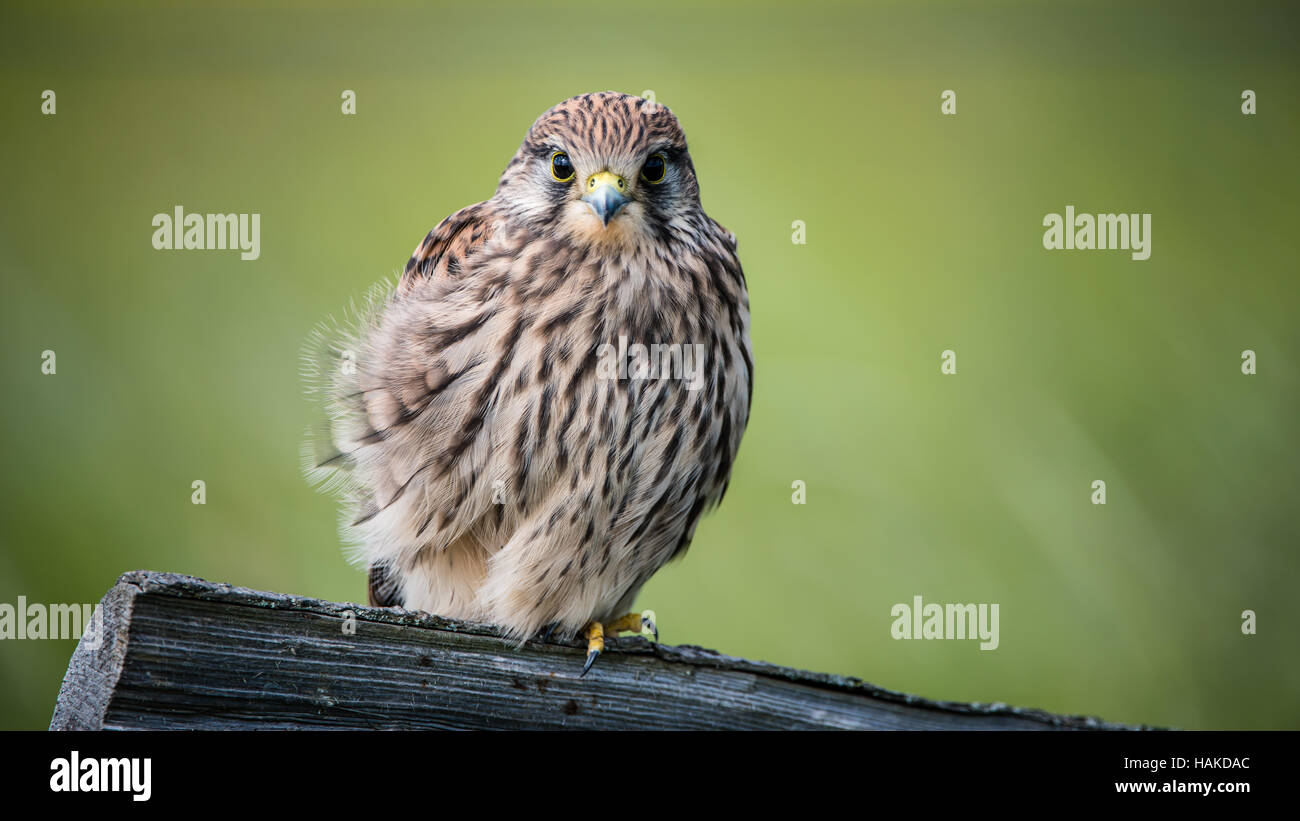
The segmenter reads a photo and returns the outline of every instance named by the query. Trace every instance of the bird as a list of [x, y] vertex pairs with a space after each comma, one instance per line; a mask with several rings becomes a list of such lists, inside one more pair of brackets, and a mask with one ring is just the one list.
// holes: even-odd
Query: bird
[[494, 626], [519, 645], [540, 635], [586, 640], [585, 676], [611, 636], [630, 631], [659, 632], [651, 616], [630, 611], [640, 589], [658, 569], [687, 551], [701, 516], [722, 501], [748, 420], [754, 387], [749, 302], [735, 235], [703, 212], [697, 176], [682, 127], [669, 107], [650, 99], [610, 91], [574, 96], [548, 109], [532, 124], [489, 198], [447, 216], [420, 242], [393, 286], [379, 291], [347, 330], [327, 344], [328, 453], [309, 466], [347, 499], [340, 527], [355, 561], [369, 569], [369, 602]]

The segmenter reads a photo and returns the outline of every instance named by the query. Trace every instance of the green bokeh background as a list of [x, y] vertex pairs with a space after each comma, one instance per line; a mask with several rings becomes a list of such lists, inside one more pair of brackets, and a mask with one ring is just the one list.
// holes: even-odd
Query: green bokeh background
[[[453, 209], [484, 199], [536, 114], [575, 92], [652, 89], [686, 127], [708, 212], [737, 234], [750, 288], [757, 376], [752, 417], [725, 504], [699, 528], [691, 553], [653, 578], [638, 603], [657, 610], [665, 641], [847, 675], [934, 698], [995, 701], [1185, 728], [1300, 728], [1298, 621], [1300, 333], [1296, 259], [1297, 23], [1288, 6], [1105, 3], [621, 4], [343, 7], [287, 4], [6, 4], [0, 14], [0, 352], [5, 400], [0, 408], [0, 601], [95, 602], [122, 571], [144, 567], [335, 600], [363, 599], [364, 579], [341, 555], [334, 501], [311, 490], [299, 472], [299, 445], [315, 414], [298, 378], [299, 350], [314, 325], [398, 270], [426, 231]], [[0, 642], [0, 728], [45, 727], [73, 641]], [[1081, 211], [1153, 213], [1153, 256], [1141, 263], [1122, 252], [1045, 252], [1041, 218], [1072, 203]], [[920, 593], [929, 602], [998, 602], [1002, 646], [982, 653], [975, 642], [891, 640], [889, 608]], [[190, 211], [261, 213], [261, 255], [153, 251], [151, 218], [180, 204]], [[958, 92], [957, 116], [939, 115], [942, 90]], [[358, 92], [357, 116], [340, 115], [341, 90]], [[1258, 612], [1259, 635], [1241, 635], [1242, 610]], [[957, 351], [958, 375], [940, 375], [942, 350]], [[1240, 93], [1257, 91], [1259, 114], [1241, 115]], [[58, 375], [40, 374], [42, 350], [56, 350]], [[1108, 482], [1108, 504], [1090, 504], [1092, 480]], [[41, 116], [40, 93], [57, 91], [57, 115]], [[1258, 375], [1239, 372], [1245, 348], [1258, 352]], [[190, 504], [192, 480], [207, 482], [207, 505]], [[807, 222], [807, 245], [791, 243], [792, 221]], [[793, 481], [807, 482], [807, 504], [791, 504]]]

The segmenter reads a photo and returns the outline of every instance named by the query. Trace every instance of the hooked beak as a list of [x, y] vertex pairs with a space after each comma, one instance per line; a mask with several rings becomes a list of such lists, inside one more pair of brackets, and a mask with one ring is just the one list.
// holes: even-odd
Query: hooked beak
[[581, 198], [603, 222], [607, 227], [611, 219], [630, 201], [626, 195], [627, 184], [624, 178], [607, 171], [603, 171], [589, 177], [586, 186], [586, 194]]

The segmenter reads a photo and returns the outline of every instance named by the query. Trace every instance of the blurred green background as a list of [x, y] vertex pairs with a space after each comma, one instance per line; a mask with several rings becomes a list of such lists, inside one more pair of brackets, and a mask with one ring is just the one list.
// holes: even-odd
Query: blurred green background
[[[316, 415], [298, 377], [300, 347], [314, 325], [398, 270], [430, 227], [457, 208], [486, 198], [533, 118], [558, 100], [589, 90], [653, 91], [684, 123], [709, 213], [737, 234], [750, 288], [757, 376], [752, 417], [725, 505], [701, 526], [689, 555], [651, 580], [638, 604], [657, 610], [664, 640], [868, 680], [934, 698], [995, 701], [1185, 728], [1300, 728], [1298, 632], [1300, 335], [1296, 256], [1297, 24], [1289, 6], [1127, 3], [619, 4], [501, 5], [111, 4], [6, 4], [0, 15], [0, 342], [5, 402], [0, 410], [0, 602], [95, 602], [123, 571], [141, 567], [338, 600], [364, 600], [364, 578], [340, 554], [335, 501], [312, 490], [299, 473], [299, 444]], [[46, 727], [73, 641], [0, 641], [0, 728]], [[1042, 217], [1073, 204], [1081, 211], [1153, 213], [1153, 256], [1141, 263], [1122, 252], [1045, 252]], [[260, 212], [261, 259], [242, 263], [236, 253], [154, 251], [151, 218], [180, 204], [189, 212]], [[982, 653], [975, 642], [891, 640], [889, 608], [921, 594], [927, 602], [998, 602], [1002, 646]], [[957, 91], [958, 115], [939, 115], [942, 90]], [[1242, 610], [1258, 612], [1259, 635], [1241, 635]], [[958, 375], [940, 375], [942, 350], [957, 351]], [[342, 89], [357, 91], [357, 116], [340, 114]], [[1258, 115], [1240, 114], [1242, 89], [1258, 93]], [[1092, 480], [1108, 482], [1108, 505], [1090, 504]], [[57, 115], [41, 116], [42, 90], [57, 91]], [[1245, 348], [1258, 352], [1258, 375], [1239, 372]], [[42, 350], [57, 352], [57, 375], [40, 374]], [[207, 505], [190, 504], [193, 480], [207, 482]], [[792, 221], [807, 222], [807, 245], [791, 244]], [[793, 481], [807, 482], [807, 504], [791, 504]]]

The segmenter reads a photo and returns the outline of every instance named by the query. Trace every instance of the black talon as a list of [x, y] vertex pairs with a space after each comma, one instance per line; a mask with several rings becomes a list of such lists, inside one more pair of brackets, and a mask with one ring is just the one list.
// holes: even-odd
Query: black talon
[[539, 640], [544, 643], [549, 643], [552, 636], [559, 626], [559, 622], [553, 622], [543, 628], [543, 629], [539, 634]]
[[642, 629], [649, 627], [656, 643], [659, 641], [659, 635], [656, 624], [649, 619], [643, 616], [642, 619]]
[[580, 678], [584, 677], [591, 668], [595, 660], [600, 654], [600, 650], [591, 650], [589, 652]]

